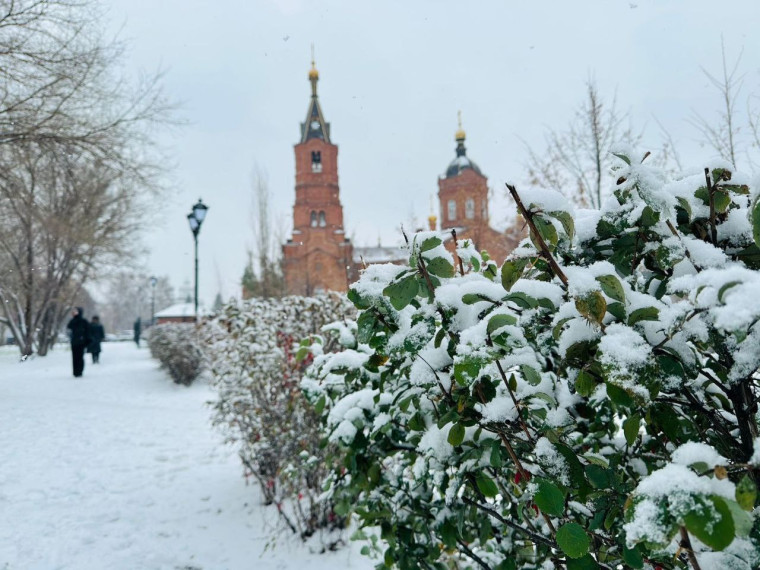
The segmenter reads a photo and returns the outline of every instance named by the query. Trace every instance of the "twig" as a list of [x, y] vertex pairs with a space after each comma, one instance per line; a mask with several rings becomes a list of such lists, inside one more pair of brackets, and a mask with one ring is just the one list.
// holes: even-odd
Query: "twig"
[[[512, 460], [522, 477], [526, 480], [530, 477], [529, 473], [525, 470], [510, 443], [503, 433], [499, 432], [500, 438]], [[541, 514], [545, 521], [553, 537], [556, 533], [556, 530], [549, 516], [541, 510]]]
[[681, 540], [680, 547], [686, 551], [689, 561], [691, 565], [694, 570], [702, 570], [698, 562], [695, 554], [693, 550], [687, 530], [682, 526], [680, 529]]
[[717, 229], [716, 227], [714, 195], [715, 190], [710, 178], [709, 169], [705, 167], [704, 172], [708, 191], [710, 216], [711, 236], [712, 245], [717, 245]]
[[557, 546], [554, 542], [539, 534], [533, 532], [502, 516], [496, 511], [473, 500], [468, 497], [463, 497], [462, 500], [466, 503], [480, 509], [507, 526], [515, 530], [526, 534], [532, 541], [541, 543], [552, 548], [557, 548]]
[[483, 560], [479, 557], [468, 547], [464, 541], [459, 538], [456, 539], [460, 547], [465, 553], [468, 556], [486, 570], [491, 570], [491, 567]]
[[464, 276], [465, 272], [464, 271], [463, 263], [461, 258], [458, 254], [456, 250], [457, 248], [457, 238], [456, 229], [454, 228], [453, 227], [451, 231], [453, 236], [454, 242], [454, 247], [455, 257], [457, 258], [461, 275]]
[[[496, 364], [505, 386], [506, 387], [515, 407], [517, 411], [519, 422], [530, 443], [534, 443], [534, 439], [529, 432], [521, 412], [521, 407], [509, 384], [507, 377], [500, 362], [497, 357]], [[493, 347], [493, 343], [489, 334], [486, 341], [488, 346]]]
[[516, 203], [520, 212], [526, 220], [533, 234], [538, 242], [540, 250], [540, 255], [546, 259], [555, 275], [560, 279], [566, 287], [568, 284], [568, 280], [551, 253], [546, 243], [540, 234], [533, 220], [533, 215], [523, 204], [515, 187], [507, 183], [506, 185], [509, 191]]

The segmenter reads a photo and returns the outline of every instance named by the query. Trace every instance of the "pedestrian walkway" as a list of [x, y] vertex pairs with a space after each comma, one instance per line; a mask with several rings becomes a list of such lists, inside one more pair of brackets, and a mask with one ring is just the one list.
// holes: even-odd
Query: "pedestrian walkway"
[[275, 549], [264, 553], [277, 514], [262, 506], [256, 486], [246, 486], [235, 450], [222, 444], [222, 436], [210, 426], [210, 409], [204, 404], [214, 396], [205, 381], [186, 387], [173, 384], [150, 357], [148, 349], [126, 343], [104, 343], [100, 364], [92, 365], [88, 354], [83, 378], [72, 377], [71, 356], [66, 347], [57, 347], [50, 355], [18, 363], [18, 355], [5, 347], [0, 352], [0, 570], [209, 570], [290, 569], [371, 568], [373, 564], [356, 553], [357, 547], [328, 555], [311, 554], [288, 536], [281, 536]]

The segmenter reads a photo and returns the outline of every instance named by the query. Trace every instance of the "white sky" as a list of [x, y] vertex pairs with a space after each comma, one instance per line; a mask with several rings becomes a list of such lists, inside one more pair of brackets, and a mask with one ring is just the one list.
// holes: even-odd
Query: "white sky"
[[540, 149], [545, 127], [563, 128], [584, 96], [586, 79], [592, 74], [602, 95], [609, 100], [617, 91], [618, 107], [631, 112], [636, 128], [646, 127], [646, 139], [653, 150], [661, 145], [656, 116], [677, 140], [684, 164], [694, 166], [713, 154], [696, 143], [698, 135], [687, 120], [695, 110], [709, 116], [719, 111], [719, 99], [699, 66], [720, 74], [721, 34], [732, 62], [743, 48], [744, 91], [759, 93], [760, 5], [756, 0], [715, 2], [711, 0], [446, 1], [281, 0], [108, 0], [112, 27], [133, 43], [127, 64], [135, 72], [165, 67], [167, 95], [183, 102], [181, 114], [190, 124], [164, 141], [176, 163], [171, 194], [158, 206], [159, 222], [145, 229], [149, 271], [170, 277], [175, 287], [193, 279], [193, 243], [185, 216], [199, 196], [211, 207], [200, 234], [200, 298], [209, 304], [220, 289], [225, 299], [236, 294], [251, 242], [251, 175], [256, 165], [266, 172], [283, 235], [289, 235], [294, 197], [294, 146], [309, 100], [310, 43], [315, 43], [321, 104], [339, 151], [340, 187], [347, 232], [359, 246], [396, 243], [399, 224], [427, 216], [439, 176], [454, 156], [457, 109], [462, 109], [469, 156], [481, 167], [496, 195], [490, 216], [498, 224], [512, 215], [502, 197], [505, 180], [524, 185], [526, 153], [521, 139]]

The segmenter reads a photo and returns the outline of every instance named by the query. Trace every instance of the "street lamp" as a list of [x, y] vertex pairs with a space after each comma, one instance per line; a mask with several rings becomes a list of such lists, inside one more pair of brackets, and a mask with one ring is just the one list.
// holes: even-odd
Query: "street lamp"
[[157, 283], [157, 278], [151, 275], [150, 280], [150, 284], [152, 289], [151, 304], [151, 326], [155, 324], [155, 290]]
[[202, 224], [206, 216], [208, 208], [200, 199], [192, 208], [191, 213], [187, 215], [188, 221], [194, 238], [195, 256], [195, 279], [194, 300], [195, 316], [196, 322], [198, 317], [198, 235]]

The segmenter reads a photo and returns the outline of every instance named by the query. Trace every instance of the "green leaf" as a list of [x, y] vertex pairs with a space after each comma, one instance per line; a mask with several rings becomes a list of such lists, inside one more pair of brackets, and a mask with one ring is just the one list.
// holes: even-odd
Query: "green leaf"
[[438, 237], [434, 236], [428, 238], [424, 240], [420, 246], [420, 252], [424, 252], [433, 249], [442, 243], [442, 240]]
[[637, 547], [630, 549], [624, 546], [623, 553], [623, 559], [626, 564], [632, 568], [637, 570], [644, 568], [644, 561], [642, 556]]
[[374, 314], [370, 311], [364, 311], [359, 316], [357, 323], [357, 341], [360, 343], [368, 344], [373, 335], [377, 322]]
[[602, 322], [607, 309], [607, 303], [600, 291], [593, 291], [583, 296], [575, 299], [575, 306], [581, 315], [590, 321], [598, 324]]
[[566, 555], [571, 558], [580, 558], [588, 553], [590, 545], [590, 540], [584, 529], [579, 524], [571, 522], [563, 525], [557, 530], [556, 537], [557, 544]]
[[739, 504], [734, 501], [726, 500], [726, 503], [732, 515], [734, 524], [736, 531], [736, 535], [744, 537], [748, 536], [752, 529], [754, 522], [752, 515], [742, 508]]
[[487, 328], [487, 334], [491, 334], [495, 331], [505, 326], [511, 325], [515, 325], [517, 323], [517, 319], [513, 315], [505, 314], [498, 314], [491, 317], [488, 323]]
[[751, 210], [751, 218], [753, 239], [754, 239], [756, 245], [760, 247], [760, 197], [755, 199], [755, 200]]
[[732, 281], [725, 284], [719, 289], [718, 294], [718, 301], [722, 303], [723, 301], [723, 297], [726, 291], [737, 285], [741, 284], [741, 281]]
[[321, 415], [324, 409], [326, 402], [326, 397], [323, 393], [317, 401], [314, 406], [314, 410], [317, 415]]
[[735, 492], [736, 501], [742, 509], [749, 511], [753, 511], [757, 497], [757, 487], [751, 478], [746, 473], [737, 484]]
[[407, 306], [416, 296], [418, 291], [418, 283], [415, 275], [410, 275], [398, 281], [394, 282], [387, 286], [383, 291], [383, 295], [389, 297], [391, 304], [396, 310], [400, 310]]
[[640, 219], [640, 223], [641, 227], [646, 228], [653, 227], [659, 220], [661, 214], [657, 211], [653, 210], [650, 206], [646, 206], [642, 212]]
[[589, 553], [585, 555], [576, 559], [571, 558], [567, 560], [566, 566], [567, 570], [598, 570], [600, 567], [594, 559]]
[[480, 302], [490, 302], [492, 303], [495, 302], [485, 297], [481, 294], [468, 293], [462, 296], [462, 302], [467, 305], [471, 305]]
[[689, 203], [685, 198], [681, 197], [677, 197], [677, 200], [680, 206], [685, 212], [687, 214], [688, 220], [686, 221], [690, 221], [692, 217], [692, 211], [691, 207]]
[[625, 307], [622, 303], [618, 302], [614, 302], [607, 305], [607, 312], [614, 316], [618, 321], [625, 322], [626, 320], [626, 312]]
[[520, 292], [509, 293], [509, 294], [502, 298], [502, 301], [506, 302], [510, 301], [514, 303], [519, 307], [523, 309], [533, 309], [539, 306], [538, 302], [532, 297], [524, 293]]
[[589, 397], [596, 388], [597, 384], [593, 377], [588, 372], [581, 370], [575, 380], [575, 389], [578, 394], [583, 397]]
[[[540, 215], [534, 215], [533, 220], [535, 226], [538, 232], [548, 246], [558, 244], [558, 236], [557, 231], [553, 223], [545, 219]], [[537, 241], [531, 231], [531, 240]], [[538, 245], [537, 249], [540, 249]]]
[[455, 379], [459, 384], [464, 386], [468, 385], [470, 381], [476, 379], [480, 371], [481, 364], [476, 360], [466, 356], [464, 359], [454, 364], [454, 375]]
[[448, 520], [446, 520], [440, 529], [440, 538], [444, 545], [448, 548], [452, 548], [456, 547], [457, 543], [457, 530], [456, 525]]
[[501, 455], [500, 446], [498, 442], [492, 446], [491, 451], [489, 458], [489, 462], [491, 466], [498, 469], [503, 466], [503, 460]]
[[613, 403], [619, 406], [627, 408], [633, 406], [634, 402], [630, 395], [623, 389], [607, 381], [606, 386], [608, 396]]
[[538, 490], [535, 494], [533, 499], [537, 507], [543, 512], [553, 516], [559, 517], [564, 513], [565, 507], [565, 495], [556, 485], [544, 479], [538, 480]]
[[465, 429], [464, 425], [460, 423], [456, 423], [450, 428], [447, 440], [453, 447], [459, 446], [463, 442], [465, 434]]
[[528, 365], [520, 365], [520, 370], [523, 376], [528, 383], [534, 386], [538, 385], [541, 381], [541, 377], [539, 373], [532, 367]]
[[604, 275], [595, 278], [600, 284], [604, 293], [609, 297], [617, 301], [624, 302], [625, 298], [624, 288], [617, 277], [612, 275]]
[[487, 497], [495, 497], [499, 492], [498, 488], [495, 482], [490, 478], [482, 472], [479, 472], [476, 478], [476, 483], [478, 488], [483, 495]]
[[501, 269], [501, 273], [502, 285], [506, 291], [510, 291], [512, 287], [519, 279], [522, 275], [528, 260], [524, 258], [511, 261], [505, 261]]
[[615, 156], [619, 158], [625, 162], [626, 164], [631, 165], [631, 161], [629, 157], [627, 155], [620, 153], [611, 153]]
[[589, 464], [585, 466], [585, 471], [588, 478], [593, 487], [599, 489], [605, 489], [610, 487], [611, 480], [610, 477], [610, 471], [602, 466], [594, 464]]
[[431, 274], [448, 278], [454, 276], [454, 266], [448, 261], [440, 256], [426, 262], [427, 271]]
[[[706, 505], [698, 505], [684, 516], [684, 524], [687, 530], [693, 534], [703, 543], [714, 550], [722, 550], [732, 543], [735, 536], [735, 527], [730, 509], [722, 498], [714, 495], [705, 498]], [[713, 517], [713, 509], [709, 508], [711, 503], [719, 518]]]
[[626, 441], [630, 447], [635, 442], [639, 432], [641, 418], [638, 414], [634, 414], [628, 418], [623, 422], [623, 429]]
[[562, 211], [553, 211], [548, 213], [548, 215], [556, 219], [561, 223], [566, 234], [571, 241], [574, 236], [574, 221], [572, 217], [568, 212]]
[[634, 310], [629, 316], [628, 319], [628, 326], [631, 326], [640, 321], [656, 321], [659, 317], [659, 310], [654, 307], [645, 307]]

